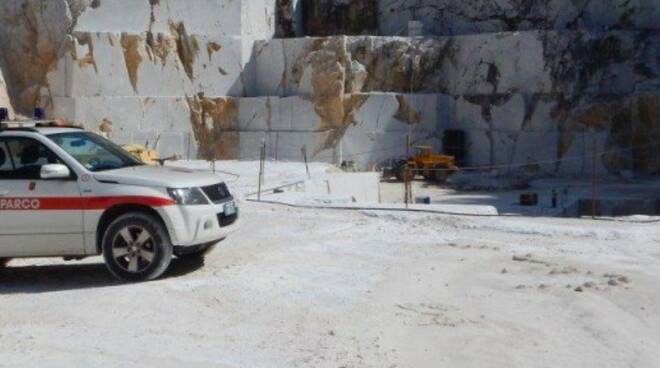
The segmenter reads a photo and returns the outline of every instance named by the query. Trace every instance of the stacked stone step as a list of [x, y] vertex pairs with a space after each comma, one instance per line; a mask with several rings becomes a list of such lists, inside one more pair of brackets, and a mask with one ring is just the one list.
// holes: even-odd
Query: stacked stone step
[[[280, 36], [327, 36], [331, 38], [275, 40], [257, 45], [257, 92], [266, 95], [315, 94], [311, 80], [315, 67], [309, 63], [323, 55], [342, 64], [348, 75], [345, 91], [349, 93], [405, 93], [436, 95], [437, 112], [432, 116], [421, 114], [424, 118], [438, 119], [434, 137], [446, 129], [467, 130], [470, 165], [521, 169], [534, 175], [591, 173], [593, 151], [599, 152], [596, 170], [600, 173], [619, 174], [627, 170], [655, 171], [659, 168], [650, 158], [654, 140], [643, 133], [656, 131], [659, 82], [658, 24], [660, 9], [654, 0], [616, 1], [584, 0], [569, 2], [559, 0], [522, 2], [517, 1], [389, 0], [363, 0], [357, 1], [317, 0], [303, 5], [301, 1], [287, 1], [288, 31]], [[407, 35], [410, 20], [422, 21], [428, 39], [415, 39], [400, 37], [348, 37], [346, 52], [337, 52], [332, 35], [352, 34]], [[353, 122], [344, 137], [357, 134], [356, 123], [374, 134], [379, 134], [378, 123]], [[359, 89], [351, 78], [354, 69], [361, 78]], [[325, 20], [343, 18], [342, 23], [326, 25]], [[376, 21], [364, 17], [375, 15]], [[422, 57], [418, 64], [411, 60]]]
[[[257, 43], [255, 49], [257, 93], [263, 95], [294, 96], [311, 96], [309, 103], [317, 111], [328, 111], [333, 100], [325, 90], [328, 81], [336, 81], [342, 87], [330, 94], [335, 99], [349, 100], [355, 96], [362, 98], [357, 113], [344, 109], [334, 124], [343, 129], [344, 152], [358, 146], [363, 151], [369, 137], [380, 144], [367, 147], [383, 153], [370, 155], [375, 161], [400, 154], [405, 150], [382, 150], [383, 146], [395, 146], [403, 141], [411, 126], [420, 142], [441, 148], [441, 133], [448, 129], [459, 129], [467, 132], [470, 165], [530, 171], [534, 175], [558, 173], [581, 174], [592, 170], [592, 145], [601, 153], [627, 148], [620, 137], [612, 138], [613, 117], [604, 117], [604, 121], [592, 121], [597, 110], [617, 100], [622, 108], [634, 103], [639, 86], [657, 84], [659, 75], [643, 71], [657, 65], [656, 50], [659, 40], [657, 31], [615, 31], [597, 34], [585, 31], [533, 31], [426, 38], [343, 36], [319, 38], [276, 39]], [[624, 170], [630, 152], [623, 152], [598, 161], [598, 172]], [[309, 120], [314, 121], [314, 112], [309, 107]], [[322, 120], [320, 124], [330, 127], [334, 123]], [[652, 117], [643, 124], [654, 125]]]
[[[306, 147], [312, 159], [336, 162], [347, 160], [358, 161], [364, 167], [388, 157], [398, 157], [404, 155], [409, 121], [416, 124], [413, 141], [417, 143], [437, 142], [435, 96], [369, 95], [360, 93], [335, 95], [302, 89], [285, 94], [264, 92], [257, 68], [276, 68], [280, 60], [263, 58], [258, 47], [253, 48], [254, 39], [271, 39], [274, 31], [270, 11], [272, 3], [224, 1], [168, 1], [158, 2], [103, 2], [82, 12], [70, 36], [65, 40], [57, 66], [49, 73], [47, 86], [42, 89], [42, 101], [50, 102], [52, 114], [107, 132], [118, 143], [158, 143], [162, 155], [178, 154], [190, 158], [255, 159], [262, 140], [267, 139], [269, 156], [285, 160], [301, 160], [301, 148]], [[328, 79], [322, 82], [331, 87], [336, 81]], [[370, 125], [376, 116], [379, 123], [375, 128]], [[409, 106], [422, 106], [419, 112]]]
[[224, 158], [239, 158], [238, 129], [238, 105], [241, 97], [253, 94], [255, 82], [251, 59], [254, 40], [273, 37], [274, 31], [274, 1], [188, 0], [146, 1], [102, 1], [95, 7], [89, 7], [80, 15], [73, 30], [65, 40], [57, 66], [49, 73], [46, 87], [42, 89], [42, 101], [51, 103], [52, 115], [64, 117], [93, 129], [102, 129], [119, 143], [159, 143], [158, 148], [162, 155], [177, 155], [194, 158], [201, 156]]

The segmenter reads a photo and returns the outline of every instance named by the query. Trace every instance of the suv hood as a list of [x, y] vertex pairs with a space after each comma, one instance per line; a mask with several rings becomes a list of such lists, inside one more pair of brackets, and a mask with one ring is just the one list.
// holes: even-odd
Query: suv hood
[[101, 172], [92, 174], [97, 181], [116, 182], [120, 184], [142, 186], [176, 188], [183, 188], [207, 186], [222, 182], [221, 178], [209, 172], [192, 170], [181, 168], [154, 166], [143, 165]]

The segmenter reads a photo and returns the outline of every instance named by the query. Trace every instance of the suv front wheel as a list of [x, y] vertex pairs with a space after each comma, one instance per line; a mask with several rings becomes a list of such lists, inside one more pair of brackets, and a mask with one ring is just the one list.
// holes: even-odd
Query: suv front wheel
[[167, 269], [172, 259], [173, 248], [163, 224], [153, 216], [145, 213], [136, 212], [122, 215], [112, 222], [106, 230], [102, 240], [102, 250], [106, 265], [110, 272], [119, 279], [129, 281], [146, 281], [153, 280], [161, 276]]

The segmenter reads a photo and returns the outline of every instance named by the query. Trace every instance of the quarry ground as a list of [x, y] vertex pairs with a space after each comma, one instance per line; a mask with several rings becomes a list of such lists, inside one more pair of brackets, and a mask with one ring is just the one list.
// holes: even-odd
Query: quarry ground
[[[243, 367], [657, 367], [657, 352], [660, 348], [660, 267], [660, 225], [568, 219], [465, 217], [386, 212], [307, 209], [243, 202], [241, 229], [209, 255], [204, 265], [176, 260], [165, 279], [145, 284], [121, 284], [114, 281], [97, 258], [71, 263], [55, 260], [15, 260], [0, 276], [0, 366]], [[233, 190], [244, 194], [256, 185], [252, 164], [230, 183]], [[268, 173], [269, 184], [291, 181], [301, 172], [284, 165]], [[325, 168], [314, 165], [313, 174]]]

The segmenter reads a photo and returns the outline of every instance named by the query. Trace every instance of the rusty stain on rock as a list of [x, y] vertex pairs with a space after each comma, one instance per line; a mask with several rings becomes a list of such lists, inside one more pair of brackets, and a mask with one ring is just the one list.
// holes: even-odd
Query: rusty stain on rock
[[324, 133], [325, 137], [312, 152], [312, 158], [325, 150], [335, 148], [351, 124], [355, 124], [354, 118], [355, 114], [367, 99], [367, 95], [345, 94], [348, 77], [348, 67], [350, 63], [346, 45], [347, 39], [343, 37], [332, 37], [334, 38], [317, 39], [312, 42], [305, 51], [305, 56], [297, 61], [291, 70], [293, 82], [298, 86], [301, 82], [306, 67], [311, 69], [311, 85], [314, 93], [308, 98], [314, 104], [314, 109], [320, 120], [318, 130]]
[[209, 61], [210, 62], [214, 53], [220, 51], [222, 48], [222, 46], [215, 42], [212, 41], [207, 43], [207, 49]]
[[310, 49], [315, 50], [308, 53], [305, 59], [306, 63], [311, 67], [311, 84], [314, 92], [310, 98], [314, 105], [314, 110], [320, 118], [319, 130], [325, 133], [324, 139], [313, 151], [312, 158], [325, 150], [334, 148], [344, 135], [351, 124], [355, 124], [354, 115], [366, 100], [367, 96], [345, 94], [347, 75], [347, 66], [349, 58], [346, 52], [346, 37], [327, 39], [314, 40]]
[[190, 112], [190, 119], [194, 135], [199, 147], [199, 157], [208, 160], [216, 159], [231, 160], [239, 158], [238, 147], [239, 149], [238, 126], [238, 105], [235, 99], [231, 98], [207, 98], [203, 96], [187, 97], [186, 99]]
[[188, 35], [184, 23], [180, 22], [178, 23], [170, 22], [170, 31], [176, 41], [177, 48], [176, 48], [179, 59], [189, 79], [193, 80], [194, 76], [193, 69], [194, 62], [199, 52], [199, 46], [196, 38], [192, 35]]
[[79, 45], [86, 46], [88, 51], [82, 58], [78, 58], [77, 62], [80, 68], [83, 68], [89, 65], [92, 65], [96, 73], [98, 73], [98, 69], [94, 55], [94, 47], [92, 39], [90, 33], [86, 33], [77, 36], [77, 41]]
[[151, 61], [156, 62], [160, 61], [163, 67], [167, 62], [167, 58], [172, 51], [176, 49], [176, 40], [170, 37], [166, 37], [165, 35], [160, 33], [155, 36], [152, 32], [148, 32], [146, 39], [146, 46], [147, 52]]
[[45, 34], [40, 32], [44, 24], [43, 15], [43, 9], [44, 5], [34, 1], [30, 1], [17, 8], [17, 14], [13, 17], [3, 15], [3, 27], [8, 30], [16, 31], [20, 30], [24, 32], [21, 36], [9, 39], [9, 43], [2, 47], [14, 48], [15, 52], [7, 52], [3, 50], [3, 58], [9, 74], [5, 74], [8, 92], [17, 113], [31, 111], [36, 106], [41, 105], [41, 89], [48, 86], [48, 73], [56, 69], [61, 49], [69, 35], [50, 33]]
[[99, 126], [98, 130], [102, 133], [107, 134], [111, 134], [113, 131], [113, 125], [112, 121], [108, 120], [107, 118], [103, 118], [101, 123]]
[[123, 50], [125, 62], [130, 82], [135, 92], [138, 93], [137, 83], [138, 85], [138, 74], [140, 65], [143, 60], [142, 56], [139, 51], [139, 47], [141, 39], [139, 35], [121, 34], [121, 43]]
[[[581, 131], [585, 134], [583, 142], [587, 150], [591, 151], [593, 145], [598, 144], [599, 153], [598, 158], [609, 174], [618, 174], [625, 170], [632, 170], [652, 174], [660, 172], [660, 161], [656, 153], [660, 145], [660, 113], [660, 97], [653, 95], [639, 95], [631, 97], [620, 97], [603, 99], [572, 110], [564, 123], [560, 127], [560, 158], [565, 157], [576, 141], [576, 137]], [[606, 133], [598, 138], [597, 133]]]

